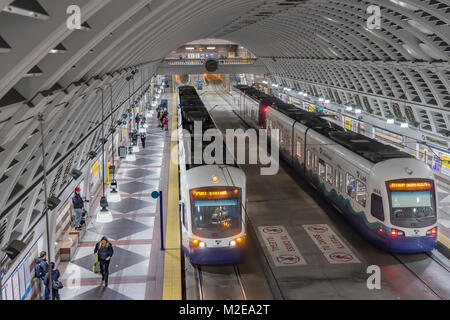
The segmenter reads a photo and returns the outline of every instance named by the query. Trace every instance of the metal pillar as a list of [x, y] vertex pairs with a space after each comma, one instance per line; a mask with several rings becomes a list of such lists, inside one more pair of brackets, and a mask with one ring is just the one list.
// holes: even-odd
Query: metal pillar
[[52, 286], [53, 282], [52, 275], [53, 270], [51, 266], [51, 252], [50, 237], [49, 224], [49, 220], [48, 213], [49, 215], [48, 204], [47, 183], [46, 166], [45, 155], [44, 132], [44, 122], [45, 122], [43, 114], [39, 112], [38, 117], [38, 121], [40, 122], [41, 140], [41, 147], [43, 159], [42, 158], [44, 189], [44, 197], [45, 199], [44, 206], [46, 221], [46, 227], [47, 249], [47, 254], [49, 269], [49, 286], [50, 300], [53, 300], [53, 290]]

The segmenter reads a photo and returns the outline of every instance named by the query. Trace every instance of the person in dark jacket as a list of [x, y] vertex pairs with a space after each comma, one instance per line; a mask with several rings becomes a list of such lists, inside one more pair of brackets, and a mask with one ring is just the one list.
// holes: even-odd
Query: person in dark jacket
[[[48, 296], [46, 295], [46, 300], [50, 300], [50, 292], [49, 290], [52, 286], [52, 290], [53, 300], [60, 300], [59, 291], [58, 289], [53, 288], [53, 285], [49, 283], [49, 273], [47, 273], [44, 279], [44, 284], [46, 289], [46, 293], [48, 292]], [[54, 262], [51, 262], [52, 272], [52, 282], [59, 281], [60, 276], [60, 272], [57, 268], [56, 270]]]
[[104, 284], [106, 288], [108, 286], [109, 268], [110, 261], [114, 253], [114, 251], [112, 245], [107, 238], [108, 237], [103, 237], [100, 242], [97, 243], [93, 253], [97, 256], [98, 256], [98, 260], [100, 264], [100, 269], [102, 276], [102, 280], [101, 284], [103, 285]]
[[140, 135], [141, 140], [143, 148], [144, 149], [145, 149], [146, 139], [146, 133], [144, 132], [143, 131]]
[[138, 113], [135, 118], [136, 124], [136, 129], [139, 130], [139, 126], [141, 119], [140, 115]]
[[81, 222], [84, 206], [84, 202], [87, 201], [80, 196], [81, 188], [77, 187], [75, 190], [75, 194], [72, 200], [75, 216], [75, 220], [74, 225], [76, 230], [81, 230]]
[[36, 277], [42, 280], [43, 280], [45, 276], [48, 272], [49, 267], [48, 264], [46, 257], [47, 259], [47, 254], [44, 250], [40, 253], [40, 257], [36, 259], [35, 268], [35, 273]]

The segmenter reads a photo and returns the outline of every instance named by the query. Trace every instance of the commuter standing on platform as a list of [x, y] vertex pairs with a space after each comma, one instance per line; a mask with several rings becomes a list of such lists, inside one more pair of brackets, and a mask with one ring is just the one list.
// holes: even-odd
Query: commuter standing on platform
[[163, 121], [163, 130], [168, 131], [168, 119], [166, 115], [163, 117], [162, 123]]
[[62, 287], [62, 285], [59, 280], [60, 276], [60, 272], [57, 268], [56, 270], [54, 262], [51, 262], [52, 272], [52, 284], [49, 283], [49, 273], [47, 273], [44, 279], [44, 283], [46, 288], [46, 292], [48, 292], [48, 296], [46, 296], [46, 300], [50, 300], [50, 293], [49, 288], [52, 287], [52, 290], [53, 300], [60, 300], [59, 291]]
[[144, 132], [143, 131], [140, 135], [143, 148], [144, 149], [145, 149], [146, 137], [146, 133]]
[[136, 130], [139, 131], [139, 126], [141, 119], [139, 114], [137, 114], [135, 119], [136, 123]]
[[102, 280], [101, 285], [103, 285], [104, 284], [106, 288], [108, 286], [109, 268], [110, 261], [112, 256], [113, 256], [114, 252], [112, 245], [108, 240], [106, 237], [103, 237], [100, 242], [97, 243], [93, 253], [97, 256], [98, 256], [98, 260], [100, 264], [100, 271], [102, 275]]
[[[41, 280], [42, 280], [43, 282], [45, 277], [48, 272], [49, 266], [47, 260], [47, 254], [44, 250], [40, 253], [40, 257], [36, 259], [35, 266], [35, 276]], [[47, 292], [47, 288], [45, 288], [44, 294], [46, 300], [48, 296], [49, 298], [49, 292]]]
[[76, 230], [79, 231], [81, 230], [81, 223], [84, 206], [84, 202], [86, 202], [86, 199], [83, 199], [80, 194], [81, 190], [78, 186], [75, 190], [75, 194], [73, 198], [72, 197], [73, 206], [75, 214], [75, 220], [74, 225]]

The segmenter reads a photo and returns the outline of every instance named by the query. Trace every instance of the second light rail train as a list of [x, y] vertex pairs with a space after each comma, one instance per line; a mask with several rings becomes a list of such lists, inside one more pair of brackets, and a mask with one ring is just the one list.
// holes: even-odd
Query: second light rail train
[[436, 247], [438, 234], [436, 196], [436, 190], [433, 173], [427, 165], [408, 154], [362, 135], [347, 130], [315, 114], [267, 95], [254, 88], [245, 86], [235, 86], [233, 95], [238, 99], [234, 110], [250, 127], [267, 129], [269, 137], [273, 130], [279, 130], [279, 147], [281, 157], [318, 190], [333, 204], [364, 237], [377, 246], [389, 252], [404, 253], [427, 252]]

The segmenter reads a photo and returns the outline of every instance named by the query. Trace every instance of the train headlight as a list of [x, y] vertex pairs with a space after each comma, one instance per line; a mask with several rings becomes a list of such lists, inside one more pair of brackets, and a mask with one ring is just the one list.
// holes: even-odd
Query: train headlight
[[194, 239], [191, 241], [192, 245], [196, 247], [197, 246], [199, 246], [200, 242], [198, 239]]
[[234, 247], [243, 243], [244, 242], [244, 238], [243, 237], [239, 237], [231, 241], [230, 242], [230, 246]]
[[206, 243], [204, 242], [200, 242], [199, 245], [200, 248], [206, 248]]
[[405, 234], [404, 232], [396, 229], [392, 229], [390, 233], [391, 235], [391, 236], [395, 237], [400, 236], [404, 236]]
[[436, 227], [432, 228], [431, 230], [427, 231], [427, 236], [436, 236], [438, 232]]

